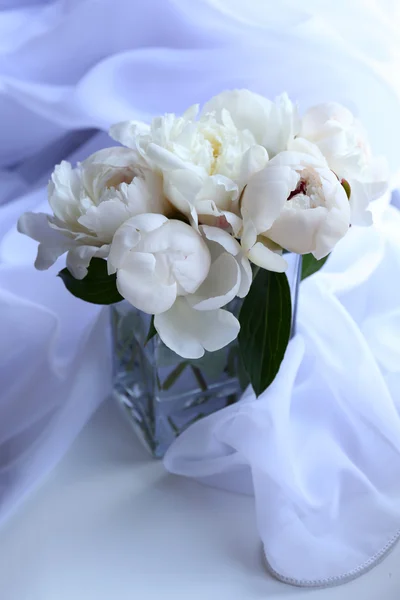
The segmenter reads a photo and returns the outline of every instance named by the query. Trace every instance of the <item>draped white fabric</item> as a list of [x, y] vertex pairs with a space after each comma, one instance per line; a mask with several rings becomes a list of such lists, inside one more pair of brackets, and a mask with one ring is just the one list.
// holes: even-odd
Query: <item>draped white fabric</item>
[[[396, 1], [326, 1], [215, 0], [0, 0], [0, 520], [6, 516], [62, 455], [100, 401], [109, 393], [110, 365], [105, 313], [100, 308], [82, 303], [68, 296], [56, 274], [62, 260], [48, 274], [33, 271], [34, 243], [16, 233], [15, 220], [24, 210], [43, 210], [46, 200], [45, 183], [55, 162], [72, 155], [74, 161], [111, 142], [103, 133], [91, 138], [90, 128], [106, 129], [113, 122], [128, 118], [150, 118], [153, 114], [181, 110], [226, 88], [247, 87], [272, 97], [285, 89], [304, 108], [319, 101], [334, 100], [347, 104], [364, 121], [376, 153], [386, 153], [394, 173], [400, 168], [400, 72], [399, 9]], [[232, 409], [244, 415], [246, 423], [236, 418], [224, 443], [231, 446], [232, 469], [239, 460], [248, 463], [252, 444], [267, 439], [253, 472], [261, 532], [271, 565], [285, 571], [279, 553], [285, 551], [292, 534], [299, 549], [310, 548], [310, 560], [287, 572], [290, 577], [316, 579], [330, 574], [312, 568], [325, 557], [321, 543], [337, 533], [338, 555], [348, 541], [345, 536], [349, 514], [340, 511], [361, 495], [371, 508], [380, 494], [387, 502], [384, 522], [364, 528], [367, 547], [375, 552], [380, 530], [390, 535], [398, 515], [389, 496], [385, 496], [388, 473], [371, 461], [363, 440], [373, 440], [375, 460], [391, 461], [391, 483], [395, 487], [397, 463], [396, 416], [393, 406], [398, 351], [395, 297], [399, 255], [396, 243], [384, 230], [397, 224], [394, 212], [379, 232], [355, 230], [330, 262], [329, 271], [303, 285], [300, 309], [301, 332], [291, 345], [280, 377], [257, 408], [265, 417], [253, 422], [251, 399]], [[293, 495], [293, 529], [269, 521], [281, 499]], [[265, 499], [264, 477], [270, 466], [290, 486]], [[214, 444], [210, 420], [189, 431], [196, 452], [195, 436], [204, 435]], [[250, 448], [236, 448], [231, 439], [241, 422]], [[314, 538], [301, 528], [301, 516], [312, 506]], [[181, 459], [169, 467], [187, 472], [185, 436], [180, 443]], [[324, 470], [324, 455], [314, 447], [331, 438], [328, 469]], [[362, 551], [350, 543], [348, 567], [360, 563]], [[350, 267], [351, 257], [364, 257], [365, 267]], [[356, 406], [345, 404], [344, 389], [361, 404]], [[209, 472], [198, 454], [192, 468]], [[273, 401], [284, 377], [285, 385], [278, 403]], [[344, 371], [342, 352], [352, 358]], [[230, 411], [211, 418], [231, 420]], [[363, 513], [358, 512], [356, 521], [361, 531]], [[331, 564], [331, 572], [340, 572], [340, 564]], [[324, 490], [313, 488], [316, 476]], [[315, 421], [313, 437], [306, 433]], [[270, 471], [271, 487], [278, 484]], [[361, 456], [356, 462], [350, 448]], [[221, 453], [221, 466], [229, 460]], [[366, 471], [363, 479], [352, 475]]]
[[292, 340], [276, 380], [257, 400], [249, 389], [242, 401], [194, 424], [176, 440], [165, 457], [165, 465], [171, 472], [196, 478], [211, 485], [255, 495], [258, 524], [269, 566], [282, 580], [299, 585], [330, 585], [354, 577], [375, 564], [400, 536], [400, 342], [400, 212], [391, 206], [383, 214], [377, 229], [356, 229], [341, 242], [321, 272], [302, 284], [300, 289], [297, 336]]

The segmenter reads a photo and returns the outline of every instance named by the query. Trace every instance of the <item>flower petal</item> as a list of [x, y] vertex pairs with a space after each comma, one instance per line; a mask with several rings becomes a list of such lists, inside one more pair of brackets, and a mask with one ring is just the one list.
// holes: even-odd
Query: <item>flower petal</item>
[[206, 277], [209, 271], [211, 260], [210, 253], [205, 242], [199, 233], [189, 225], [177, 220], [167, 220], [161, 227], [143, 236], [136, 249], [138, 252], [157, 253], [164, 252], [171, 257], [168, 268], [170, 268], [173, 275], [180, 287], [179, 292], [194, 293]]
[[134, 165], [137, 161], [136, 153], [127, 148], [119, 147], [106, 148], [94, 153], [81, 163], [80, 168], [83, 189], [85, 190], [88, 197], [98, 204], [104, 191], [111, 187], [115, 188], [123, 182], [130, 183], [135, 175]]
[[74, 239], [65, 235], [58, 230], [50, 226], [49, 221], [49, 216], [43, 213], [30, 213], [28, 212], [21, 215], [18, 221], [18, 231], [30, 237], [39, 242], [37, 257], [35, 263], [35, 267], [39, 270], [46, 270], [55, 263], [57, 259], [75, 245]]
[[248, 293], [250, 289], [252, 282], [253, 276], [252, 272], [251, 265], [247, 257], [242, 254], [239, 261], [240, 272], [241, 274], [240, 281], [240, 285], [236, 295], [240, 298], [244, 298]]
[[287, 250], [301, 254], [311, 253], [315, 248], [316, 239], [318, 236], [318, 230], [328, 214], [328, 210], [324, 207], [320, 206], [312, 209], [305, 209], [285, 208], [269, 230], [264, 235]]
[[165, 196], [163, 188], [163, 179], [160, 174], [148, 169], [142, 169], [141, 176], [134, 178], [130, 184], [122, 183], [118, 191], [117, 196], [121, 202], [127, 205], [131, 217], [132, 216], [147, 213], [152, 213], [167, 214], [171, 212], [171, 206]]
[[206, 225], [202, 225], [200, 229], [208, 240], [215, 242], [219, 244], [228, 252], [235, 257], [241, 250], [240, 244], [227, 232], [220, 228]]
[[151, 161], [161, 169], [167, 171], [169, 170], [182, 169], [184, 170], [188, 168], [188, 163], [186, 163], [175, 154], [164, 148], [154, 143], [150, 143], [147, 148], [147, 155]]
[[73, 169], [70, 163], [66, 161], [63, 161], [55, 167], [48, 185], [48, 198], [50, 206], [55, 216], [62, 221], [66, 223], [74, 224], [81, 213], [80, 208], [81, 180], [81, 173], [80, 169]]
[[268, 239], [263, 239], [260, 235], [260, 240], [256, 242], [252, 248], [248, 251], [247, 256], [254, 264], [270, 271], [279, 272], [285, 272], [289, 266], [286, 261], [280, 253], [270, 248]]
[[333, 207], [327, 214], [325, 219], [320, 225], [315, 241], [315, 247], [312, 253], [317, 260], [323, 258], [329, 254], [340, 239], [344, 237], [349, 229], [350, 218], [349, 212], [344, 211], [339, 207]]
[[245, 221], [240, 242], [241, 242], [241, 246], [245, 254], [254, 246], [257, 241], [257, 231], [252, 221], [249, 219]]
[[68, 269], [75, 278], [80, 280], [87, 276], [89, 263], [93, 257], [104, 258], [108, 257], [110, 246], [108, 245], [102, 245], [101, 247], [80, 245], [73, 248], [68, 251], [66, 264]]
[[197, 310], [202, 311], [214, 310], [228, 304], [237, 294], [240, 286], [241, 272], [239, 265], [235, 258], [230, 254], [224, 252], [212, 263], [207, 277], [195, 293], [187, 297], [187, 299], [191, 306]]
[[129, 219], [131, 215], [126, 205], [117, 199], [105, 201], [98, 205], [90, 207], [87, 212], [78, 219], [78, 222], [87, 229], [104, 242], [111, 243], [114, 235], [116, 231], [125, 221]]
[[227, 211], [222, 211], [222, 217], [224, 217], [229, 225], [231, 226], [233, 234], [235, 237], [239, 237], [241, 233], [243, 226], [243, 220], [235, 214], [231, 212]]
[[200, 202], [206, 200], [212, 200], [216, 207], [220, 210], [230, 210], [237, 209], [237, 203], [239, 194], [238, 185], [228, 177], [220, 174], [216, 174], [203, 179], [203, 185], [196, 198], [196, 202]]
[[197, 196], [203, 184], [201, 177], [192, 171], [187, 169], [175, 169], [164, 174], [164, 191], [170, 202], [181, 212], [186, 215], [191, 217], [197, 224], [197, 214], [194, 205]]
[[351, 215], [351, 223], [355, 225], [359, 225], [363, 226], [372, 224], [372, 217], [371, 213], [368, 209], [370, 202], [380, 198], [388, 190], [388, 169], [386, 161], [379, 157], [372, 159], [371, 164], [360, 173], [358, 177], [350, 178], [349, 182], [351, 189], [350, 201]]
[[313, 106], [306, 111], [301, 121], [301, 135], [312, 140], [319, 141], [333, 130], [339, 132], [344, 128], [351, 127], [354, 121], [354, 117], [350, 110], [338, 103], [334, 102], [328, 102]]
[[211, 99], [203, 108], [203, 114], [214, 112], [221, 121], [224, 109], [228, 111], [235, 126], [241, 130], [249, 130], [253, 135], [257, 143], [265, 147], [271, 156], [285, 149], [290, 139], [297, 133], [299, 126], [299, 121], [296, 108], [285, 93], [277, 97], [273, 102], [265, 97], [245, 89], [225, 91]]
[[109, 132], [110, 137], [116, 141], [129, 148], [136, 149], [136, 139], [139, 134], [145, 134], [150, 132], [150, 126], [146, 123], [132, 120], [130, 121], [125, 121], [114, 124], [110, 127]]
[[264, 146], [256, 145], [251, 147], [247, 150], [243, 156], [240, 171], [240, 181], [244, 186], [252, 176], [259, 171], [263, 169], [266, 165], [269, 159], [268, 153]]
[[161, 313], [169, 309], [173, 304], [176, 298], [177, 288], [176, 282], [170, 285], [164, 283], [157, 275], [156, 270], [156, 260], [153, 255], [137, 252], [128, 252], [124, 258], [123, 265], [117, 272], [117, 287], [120, 294], [134, 306], [140, 310], [149, 314], [156, 314]]
[[108, 270], [109, 274], [115, 273], [118, 268], [122, 266], [126, 255], [138, 244], [141, 238], [140, 231], [147, 232], [153, 231], [169, 220], [166, 217], [158, 214], [149, 213], [132, 217], [125, 222], [116, 232], [113, 238], [108, 260]]
[[265, 168], [257, 173], [252, 177], [244, 190], [241, 209], [244, 220], [252, 220], [258, 234], [262, 233], [268, 230], [280, 213], [286, 202], [291, 192], [295, 189], [299, 179], [298, 174], [288, 166], [274, 166], [271, 160]]
[[231, 312], [220, 309], [209, 311], [197, 311], [190, 306], [184, 297], [178, 297], [171, 309], [155, 316], [154, 325], [162, 340], [168, 347], [182, 357], [192, 359], [201, 358], [205, 351], [216, 351], [227, 345], [236, 338], [240, 329], [239, 322]]
[[294, 140], [293, 145], [295, 148], [297, 144], [301, 149], [301, 151], [291, 150], [283, 151], [270, 160], [267, 167], [283, 167], [298, 168], [302, 166], [307, 167], [311, 166], [327, 168], [328, 166], [326, 160], [315, 145], [310, 142]]
[[[324, 166], [327, 166], [326, 159], [318, 146], [305, 138], [297, 137], [291, 141], [288, 146], [288, 152], [282, 153], [273, 159], [275, 164], [286, 164], [290, 166], [297, 163], [299, 158], [297, 153], [307, 155], [307, 163], [310, 164], [310, 155], [319, 163]], [[295, 157], [294, 160], [290, 160], [290, 157]], [[292, 151], [296, 153], [296, 155], [292, 155]]]

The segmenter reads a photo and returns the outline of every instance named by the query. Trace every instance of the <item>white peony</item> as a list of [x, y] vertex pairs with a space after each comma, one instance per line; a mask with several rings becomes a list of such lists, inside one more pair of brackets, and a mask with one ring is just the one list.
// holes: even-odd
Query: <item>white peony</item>
[[179, 296], [169, 310], [155, 316], [154, 325], [162, 340], [167, 346], [182, 357], [194, 359], [203, 356], [205, 351], [215, 351], [227, 345], [237, 337], [240, 327], [239, 322], [231, 312], [221, 309], [237, 296], [243, 298], [248, 294], [252, 280], [252, 273], [250, 263], [244, 255], [238, 242], [228, 233], [216, 227], [202, 226], [201, 230], [210, 252], [211, 258], [211, 266], [207, 277], [194, 293]]
[[298, 133], [299, 123], [297, 108], [290, 100], [285, 92], [272, 101], [246, 89], [224, 91], [216, 96], [206, 103], [203, 109], [204, 114], [211, 113], [216, 115], [218, 119], [222, 120], [224, 112], [228, 111], [233, 122], [237, 129], [243, 132], [251, 132], [255, 142], [265, 148], [271, 158], [286, 149], [291, 139]]
[[198, 119], [198, 105], [188, 109], [181, 118], [171, 114], [153, 119], [150, 127], [134, 122], [120, 123], [110, 129], [110, 136], [138, 152], [144, 161], [161, 172], [164, 180], [164, 188], [166, 195], [176, 209], [188, 217], [195, 227], [202, 223], [228, 228], [236, 235], [240, 231], [241, 223], [238, 201], [241, 190], [251, 175], [265, 165], [269, 157], [264, 148], [257, 146], [253, 133], [248, 130], [239, 130], [235, 125], [229, 112], [225, 109], [219, 110], [218, 119], [214, 113], [202, 114]]
[[68, 252], [67, 265], [73, 276], [78, 279], [85, 277], [91, 258], [95, 256], [106, 258], [114, 233], [122, 223], [135, 214], [146, 212], [166, 212], [170, 208], [163, 194], [161, 177], [147, 168], [135, 166], [136, 154], [125, 148], [117, 147], [104, 149], [94, 154], [74, 169], [69, 162], [64, 161], [55, 168], [48, 186], [49, 203], [54, 215], [50, 216], [42, 213], [26, 213], [20, 217], [18, 225], [19, 231], [40, 242], [35, 266], [39, 269], [48, 269], [63, 253]]
[[157, 314], [167, 311], [174, 303], [177, 297], [195, 293], [208, 275], [211, 262], [210, 252], [202, 236], [189, 225], [178, 220], [171, 220], [160, 214], [149, 214], [137, 215], [127, 220], [115, 233], [108, 258], [109, 273], [117, 272], [117, 287], [120, 294], [138, 309], [150, 314]]
[[318, 149], [314, 148], [313, 154], [286, 151], [279, 154], [270, 161], [264, 169], [253, 176], [244, 191], [242, 202], [242, 211], [244, 226], [241, 243], [248, 256], [255, 264], [273, 271], [284, 271], [287, 265], [281, 254], [282, 248], [300, 254], [312, 253], [318, 260], [325, 257], [348, 231], [350, 223], [350, 208], [346, 192], [336, 176], [330, 169]]
[[351, 190], [350, 201], [352, 216], [351, 220], [353, 224], [368, 225], [372, 223], [371, 213], [367, 209], [369, 203], [378, 198], [386, 191], [388, 174], [386, 162], [382, 157], [373, 157], [366, 133], [360, 122], [353, 115], [350, 110], [339, 104], [331, 102], [310, 108], [302, 118], [299, 136], [316, 144], [325, 157], [330, 167], [340, 179], [348, 181]]

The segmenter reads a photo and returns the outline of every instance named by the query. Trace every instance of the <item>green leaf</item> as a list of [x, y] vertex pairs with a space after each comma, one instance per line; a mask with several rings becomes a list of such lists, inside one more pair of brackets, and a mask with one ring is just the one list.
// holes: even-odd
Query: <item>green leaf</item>
[[59, 272], [58, 276], [60, 276], [66, 288], [76, 297], [90, 303], [105, 305], [114, 304], [124, 299], [119, 293], [116, 286], [116, 274], [108, 275], [107, 270], [107, 262], [99, 258], [92, 258], [88, 270], [86, 277], [81, 280], [75, 279], [67, 268]]
[[254, 280], [249, 292], [244, 301], [239, 317], [241, 328], [239, 335], [239, 345], [242, 359], [247, 373], [256, 395], [259, 396], [273, 381], [278, 371], [283, 358], [290, 338], [292, 309], [289, 284], [285, 274], [272, 272], [261, 269]]
[[302, 256], [302, 266], [301, 281], [313, 274], [317, 272], [324, 264], [328, 258], [329, 255], [319, 260], [315, 259], [312, 254], [307, 254]]
[[152, 315], [149, 329], [145, 342], [145, 346], [156, 334], [157, 336], [157, 330], [155, 329], [154, 322], [154, 315]]
[[244, 365], [244, 362], [241, 354], [239, 352], [238, 363], [238, 367], [237, 374], [241, 390], [244, 392], [250, 383], [249, 376]]

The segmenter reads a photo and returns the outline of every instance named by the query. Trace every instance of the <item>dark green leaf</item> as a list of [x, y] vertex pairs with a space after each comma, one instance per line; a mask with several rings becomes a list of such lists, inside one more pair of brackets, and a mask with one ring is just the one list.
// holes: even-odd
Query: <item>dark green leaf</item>
[[238, 363], [238, 368], [237, 375], [239, 380], [239, 384], [242, 391], [244, 392], [248, 386], [250, 382], [248, 374], [244, 365], [244, 362], [242, 357], [240, 353], [239, 352]]
[[[231, 377], [237, 376], [242, 391], [245, 391], [250, 382], [245, 368], [243, 362], [240, 352], [239, 346], [235, 344], [230, 348], [227, 360], [226, 370], [227, 374]], [[212, 355], [216, 353], [210, 353]]]
[[302, 256], [302, 267], [301, 280], [302, 280], [317, 272], [325, 263], [329, 255], [319, 260], [315, 259], [312, 254], [307, 254]]
[[146, 338], [145, 345], [157, 334], [157, 330], [155, 329], [154, 322], [154, 315], [152, 315], [149, 330]]
[[88, 270], [87, 276], [81, 280], [75, 279], [67, 268], [64, 269], [58, 273], [69, 292], [78, 298], [91, 303], [104, 305], [113, 304], [124, 299], [119, 293], [116, 286], [116, 274], [108, 275], [107, 270], [107, 262], [99, 258], [92, 258]]
[[241, 327], [239, 338], [240, 351], [244, 365], [256, 395], [260, 395], [274, 380], [284, 356], [289, 340], [291, 328], [291, 300], [289, 284], [285, 274], [272, 272], [261, 269], [254, 280], [249, 293], [245, 299], [239, 317]]

